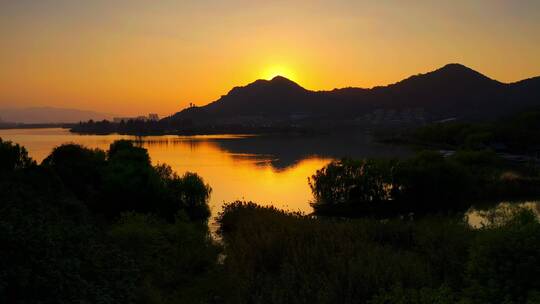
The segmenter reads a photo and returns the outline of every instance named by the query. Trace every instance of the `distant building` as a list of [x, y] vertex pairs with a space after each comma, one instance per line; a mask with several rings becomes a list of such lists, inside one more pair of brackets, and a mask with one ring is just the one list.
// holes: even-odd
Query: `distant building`
[[152, 113], [151, 112], [148, 116], [148, 120], [153, 121], [158, 121], [159, 119], [159, 118], [158, 114]]

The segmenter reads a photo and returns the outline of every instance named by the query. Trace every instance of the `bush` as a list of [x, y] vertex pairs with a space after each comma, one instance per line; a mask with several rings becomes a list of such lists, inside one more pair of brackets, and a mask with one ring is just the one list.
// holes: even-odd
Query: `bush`
[[136, 295], [139, 303], [206, 303], [220, 295], [220, 281], [226, 281], [219, 270], [217, 265], [218, 247], [213, 244], [205, 225], [195, 225], [180, 216], [176, 218], [175, 223], [169, 223], [153, 216], [133, 213], [127, 213], [122, 216], [118, 223], [113, 226], [109, 233], [113, 240], [129, 257], [133, 259], [143, 275], [138, 279]]
[[218, 219], [225, 248], [224, 267], [236, 286], [238, 303], [427, 303], [537, 303], [540, 288], [539, 281], [540, 259], [539, 248], [540, 224], [531, 213], [511, 213], [480, 230], [474, 230], [461, 220], [444, 217], [428, 217], [418, 220], [329, 219], [306, 216], [296, 213], [289, 213], [270, 207], [262, 207], [250, 202], [234, 202], [225, 206]]
[[103, 171], [106, 164], [106, 155], [103, 151], [96, 149], [89, 149], [76, 144], [67, 144], [54, 148], [49, 156], [43, 160], [42, 166], [51, 169], [78, 198], [82, 200], [88, 200], [95, 199], [95, 196], [101, 191]]
[[[206, 223], [209, 213], [207, 204], [211, 189], [195, 173], [188, 173], [179, 178], [168, 166], [153, 167], [146, 150], [124, 141], [113, 143], [108, 153], [72, 144], [57, 146], [39, 167], [28, 156], [24, 147], [0, 140], [0, 268], [0, 303], [179, 303], [220, 300], [220, 282], [227, 282], [217, 264], [218, 247], [211, 242]], [[122, 212], [135, 210], [145, 214], [126, 214], [116, 223]]]
[[9, 141], [3, 141], [0, 137], [0, 173], [5, 174], [12, 171], [26, 168], [35, 165], [35, 161], [30, 158], [27, 151], [24, 147], [20, 146]]
[[[220, 233], [225, 243], [225, 266], [228, 273], [234, 278], [243, 303], [363, 303], [399, 284], [407, 289], [438, 288], [445, 284], [462, 281], [466, 253], [469, 237], [462, 237], [469, 232], [468, 228], [459, 222], [438, 219], [419, 223], [397, 220], [383, 222], [375, 220], [343, 220], [319, 219], [295, 213], [291, 214], [269, 207], [262, 207], [250, 202], [236, 202], [225, 206], [218, 218]], [[456, 250], [443, 252], [451, 246]]]
[[132, 303], [137, 271], [136, 266], [119, 251], [115, 249], [115, 244], [108, 242], [94, 222], [84, 204], [74, 198], [49, 171], [39, 168], [14, 177], [8, 182], [0, 183], [0, 245], [0, 303]]
[[465, 210], [468, 206], [461, 205], [464, 201], [473, 197], [472, 173], [467, 168], [456, 162], [445, 159], [437, 152], [422, 152], [415, 157], [409, 160], [401, 161], [395, 172], [395, 179], [399, 190], [395, 192], [394, 199], [409, 205], [409, 211], [423, 213], [452, 210]]
[[187, 172], [181, 177], [174, 173], [171, 167], [167, 165], [159, 165], [154, 168], [168, 190], [170, 196], [169, 200], [173, 202], [170, 209], [166, 214], [173, 214], [178, 211], [178, 207], [189, 216], [190, 220], [205, 222], [211, 215], [208, 203], [212, 190], [210, 185], [204, 183], [203, 179], [195, 173]]
[[119, 217], [121, 213], [130, 211], [155, 214], [170, 221], [174, 220], [175, 215], [182, 209], [192, 220], [205, 221], [210, 217], [208, 202], [212, 189], [195, 173], [186, 173], [180, 177], [167, 165], [152, 166], [151, 161], [146, 149], [134, 146], [132, 142], [123, 140], [112, 143], [107, 153], [97, 149], [90, 149], [74, 144], [66, 144], [55, 148], [49, 156], [43, 161], [42, 166], [52, 171], [69, 190], [79, 199], [84, 202], [91, 211], [104, 216], [110, 220]]
[[522, 210], [504, 215], [503, 222], [499, 219], [493, 221], [494, 225], [487, 226], [480, 230], [472, 247], [466, 270], [469, 286], [467, 293], [474, 303], [536, 303], [540, 298], [540, 226], [535, 215], [529, 210]]
[[395, 165], [392, 161], [363, 160], [357, 161], [349, 159], [344, 159], [337, 162], [333, 162], [329, 165], [317, 171], [309, 180], [309, 184], [312, 190], [316, 202], [322, 204], [335, 204], [349, 202], [380, 202], [391, 198], [392, 182], [392, 170]]
[[366, 215], [389, 216], [410, 214], [452, 213], [465, 211], [476, 201], [495, 200], [537, 197], [540, 193], [540, 180], [535, 177], [529, 177], [518, 174], [511, 180], [503, 177], [512, 171], [506, 170], [500, 158], [494, 153], [487, 151], [460, 151], [446, 158], [437, 152], [424, 151], [409, 159], [378, 159], [356, 160], [345, 159], [333, 162], [316, 172], [309, 180], [314, 199], [313, 206], [316, 214], [350, 216]]

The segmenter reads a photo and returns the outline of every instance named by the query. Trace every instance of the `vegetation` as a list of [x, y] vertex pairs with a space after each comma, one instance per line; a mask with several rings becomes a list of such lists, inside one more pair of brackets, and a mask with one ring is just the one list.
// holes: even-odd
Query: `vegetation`
[[219, 250], [210, 238], [206, 222], [210, 214], [207, 203], [211, 189], [194, 173], [178, 176], [166, 165], [152, 166], [146, 150], [134, 146], [128, 141], [113, 142], [108, 152], [89, 149], [71, 143], [58, 147], [39, 165], [29, 158], [24, 148], [10, 142], [0, 141], [0, 241], [2, 245], [0, 252], [0, 303], [166, 303], [205, 302], [213, 298], [219, 284], [210, 282], [220, 275], [216, 262]]
[[500, 218], [480, 229], [474, 230], [460, 219], [448, 217], [431, 217], [418, 220], [390, 220], [360, 219], [350, 220], [310, 217], [244, 202], [236, 202], [226, 206], [218, 219], [225, 244], [225, 265], [227, 273], [235, 279], [240, 303], [538, 303], [540, 287], [540, 224], [530, 211], [518, 210], [508, 217]]
[[149, 155], [145, 149], [133, 146], [132, 141], [120, 140], [111, 144], [109, 151], [93, 150], [74, 144], [68, 144], [55, 148], [51, 154], [43, 161], [42, 167], [48, 169], [60, 178], [65, 186], [79, 199], [83, 201], [89, 209], [110, 219], [116, 218], [123, 212], [131, 211], [155, 214], [172, 221], [175, 215], [182, 209], [193, 220], [205, 220], [211, 215], [207, 205], [211, 190], [196, 174], [188, 173], [181, 177], [175, 174], [169, 166], [165, 165], [152, 166]]
[[[210, 187], [195, 173], [176, 175], [168, 165], [153, 166], [146, 150], [126, 141], [117, 141], [106, 151], [90, 149], [74, 144], [59, 145], [40, 165], [31, 159], [24, 147], [0, 139], [0, 303], [331, 303], [538, 303], [540, 299], [540, 223], [531, 212], [519, 209], [490, 214], [490, 223], [479, 229], [469, 227], [461, 216], [426, 216], [421, 218], [351, 219], [306, 216], [244, 202], [227, 203], [218, 218], [220, 242], [215, 242], [208, 230]], [[350, 201], [367, 202], [420, 200], [416, 207], [431, 209], [427, 199], [441, 193], [452, 196], [452, 188], [463, 184], [457, 177], [467, 176], [466, 182], [480, 185], [502, 169], [497, 158], [469, 151], [446, 159], [434, 154], [424, 154], [403, 163], [396, 161], [342, 161], [319, 171], [320, 179], [312, 179], [318, 200], [340, 204]], [[441, 184], [448, 188], [421, 190]]]
[[411, 137], [414, 142], [451, 148], [466, 149], [483, 149], [490, 148], [521, 152], [537, 152], [540, 145], [540, 110], [529, 110], [497, 121], [493, 123], [441, 123], [431, 124], [417, 129], [412, 132]]
[[254, 134], [277, 133], [306, 133], [309, 131], [305, 128], [290, 124], [256, 125], [236, 123], [214, 123], [210, 122], [203, 124], [193, 122], [197, 120], [189, 119], [174, 120], [168, 119], [163, 119], [159, 121], [148, 121], [134, 120], [122, 121], [118, 123], [106, 120], [100, 121], [94, 121], [92, 120], [72, 125], [70, 129], [71, 132], [82, 134], [114, 134], [112, 133], [135, 135], [152, 135], [175, 134], [191, 135], [194, 134]]
[[125, 134], [163, 134], [172, 128], [176, 128], [181, 126], [173, 126], [161, 121], [147, 121], [137, 120], [122, 121], [117, 123], [106, 120], [98, 121], [90, 120], [86, 122], [81, 122], [72, 126], [71, 131], [73, 132], [85, 134], [110, 134], [114, 133]]
[[487, 151], [460, 151], [446, 158], [437, 152], [425, 151], [410, 159], [377, 159], [357, 160], [345, 159], [333, 162], [315, 173], [309, 180], [314, 197], [313, 206], [317, 214], [349, 216], [354, 215], [376, 215], [387, 216], [412, 213], [420, 214], [462, 211], [468, 209], [473, 202], [483, 200], [527, 198], [540, 196], [540, 179], [537, 172], [523, 170], [517, 171], [506, 166], [502, 160], [495, 153]]

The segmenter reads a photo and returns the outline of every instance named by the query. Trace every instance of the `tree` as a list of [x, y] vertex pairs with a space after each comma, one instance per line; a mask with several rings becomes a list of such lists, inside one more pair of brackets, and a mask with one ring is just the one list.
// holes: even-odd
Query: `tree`
[[208, 303], [215, 297], [223, 283], [224, 278], [218, 275], [216, 262], [219, 251], [210, 238], [206, 226], [196, 225], [179, 216], [171, 223], [154, 216], [135, 213], [125, 213], [108, 233], [114, 241], [139, 267], [143, 276], [137, 283], [137, 289], [136, 293], [139, 303]]
[[52, 153], [45, 159], [42, 164], [45, 168], [49, 168], [59, 176], [64, 183], [79, 199], [87, 201], [91, 199], [95, 199], [97, 194], [101, 191], [102, 183], [102, 176], [106, 163], [106, 155], [104, 151], [97, 149], [89, 149], [77, 144], [65, 144], [53, 149]]
[[210, 211], [208, 203], [212, 189], [208, 184], [205, 184], [203, 179], [195, 173], [187, 172], [182, 176], [178, 176], [169, 165], [162, 164], [155, 167], [155, 169], [162, 181], [167, 188], [170, 195], [168, 205], [161, 209], [169, 215], [175, 214], [180, 210], [184, 211], [192, 221], [206, 221], [210, 216]]
[[537, 303], [540, 298], [540, 225], [534, 213], [529, 210], [521, 210], [516, 213], [512, 212], [507, 219], [495, 220], [496, 225], [491, 225], [481, 229], [470, 251], [470, 257], [466, 271], [469, 286], [467, 293], [474, 303]]
[[28, 155], [27, 150], [23, 147], [17, 144], [15, 144], [9, 141], [4, 141], [0, 137], [0, 173], [7, 172], [27, 168], [36, 164]]
[[378, 202], [390, 199], [392, 187], [392, 169], [394, 165], [394, 161], [372, 160], [363, 160], [357, 161], [349, 159], [344, 159], [339, 161], [335, 161], [318, 171], [309, 179], [309, 183], [315, 198], [316, 204], [332, 204], [352, 202]]

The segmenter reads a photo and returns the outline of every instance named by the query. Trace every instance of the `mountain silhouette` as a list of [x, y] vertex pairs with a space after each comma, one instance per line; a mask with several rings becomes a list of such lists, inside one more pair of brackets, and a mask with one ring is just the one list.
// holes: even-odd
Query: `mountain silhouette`
[[311, 91], [286, 78], [279, 76], [269, 80], [258, 80], [243, 87], [236, 87], [216, 101], [205, 106], [188, 108], [165, 119], [175, 121], [187, 120], [202, 124], [215, 123], [266, 123], [301, 118], [317, 120], [348, 120], [368, 117], [372, 112], [374, 117], [380, 113], [388, 120], [392, 113], [419, 111], [429, 120], [452, 118], [468, 120], [479, 120], [492, 119], [534, 106], [540, 106], [540, 77], [532, 78], [509, 84], [497, 81], [461, 64], [449, 64], [436, 70], [423, 74], [415, 75], [391, 85], [375, 87], [370, 89], [354, 88], [335, 89], [330, 91]]
[[252, 115], [268, 115], [275, 116], [286, 115], [292, 112], [298, 111], [302, 111], [309, 106], [309, 97], [312, 93], [289, 79], [279, 76], [269, 80], [258, 80], [244, 87], [235, 87], [226, 95], [221, 97], [218, 101], [212, 103], [204, 107], [187, 109], [186, 114], [197, 115], [197, 114], [208, 115], [214, 117]]

